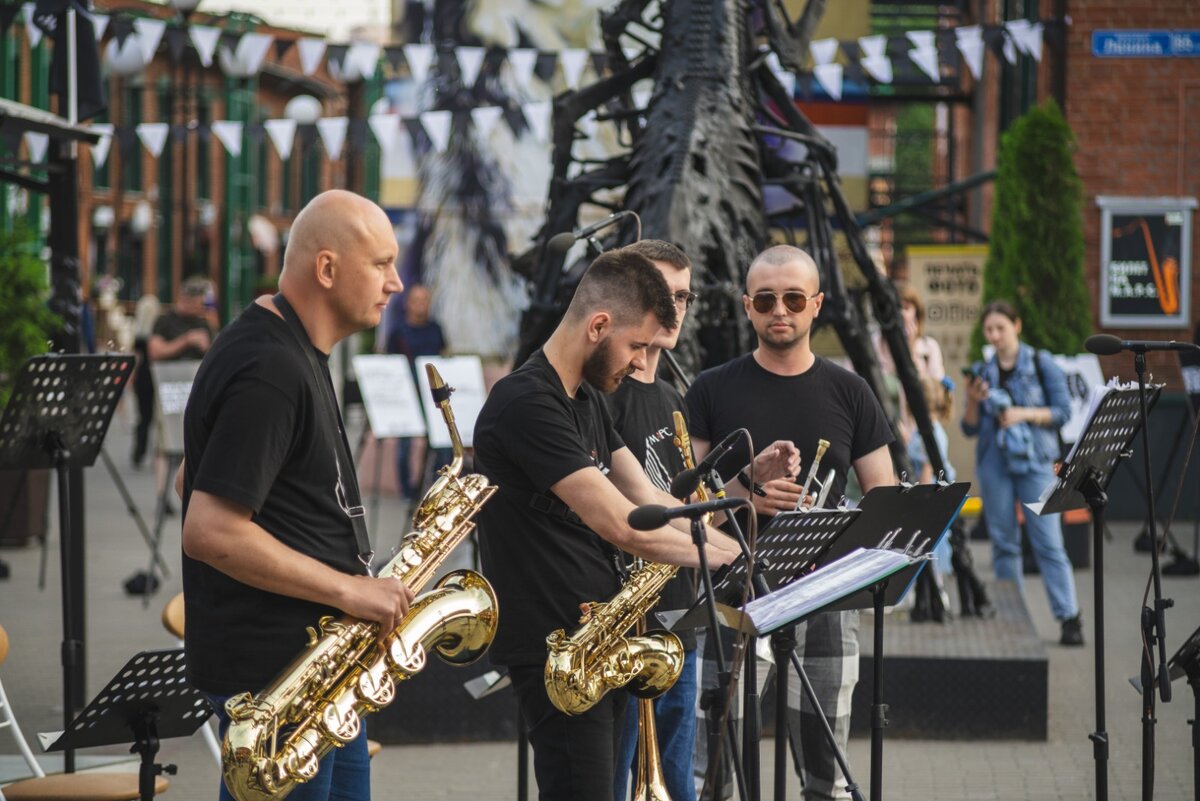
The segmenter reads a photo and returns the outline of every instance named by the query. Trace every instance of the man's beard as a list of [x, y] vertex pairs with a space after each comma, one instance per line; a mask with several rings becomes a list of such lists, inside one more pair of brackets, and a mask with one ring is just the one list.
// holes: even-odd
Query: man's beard
[[594, 387], [607, 394], [611, 394], [618, 389], [623, 378], [632, 373], [632, 365], [626, 365], [623, 369], [618, 371], [610, 362], [611, 345], [609, 339], [605, 338], [585, 360], [582, 367], [583, 378]]
[[809, 330], [801, 330], [794, 325], [790, 331], [777, 333], [770, 330], [771, 322], [768, 322], [761, 331], [756, 330], [759, 342], [763, 347], [776, 352], [785, 353], [797, 347], [808, 335]]

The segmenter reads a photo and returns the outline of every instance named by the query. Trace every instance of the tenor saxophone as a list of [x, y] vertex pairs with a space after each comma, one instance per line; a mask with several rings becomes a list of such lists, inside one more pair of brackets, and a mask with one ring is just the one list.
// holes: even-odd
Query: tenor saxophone
[[[465, 665], [477, 659], [490, 645], [497, 626], [497, 602], [489, 582], [473, 570], [456, 570], [443, 577], [430, 591], [416, 598], [398, 627], [379, 645], [379, 624], [351, 618], [322, 617], [309, 632], [309, 645], [271, 684], [256, 696], [246, 693], [230, 698], [225, 707], [231, 721], [222, 748], [224, 783], [237, 801], [276, 801], [317, 774], [319, 759], [333, 748], [342, 747], [360, 734], [363, 716], [387, 706], [395, 698], [397, 682], [411, 677], [423, 668], [430, 650], [452, 665]], [[433, 365], [427, 365], [431, 389], [451, 436], [455, 456], [423, 498], [413, 517], [414, 529], [378, 575], [399, 578], [418, 593], [430, 582], [449, 553], [474, 529], [473, 516], [497, 489], [479, 474], [461, 476], [463, 448], [449, 402], [450, 391]]]
[[[547, 638], [548, 656], [544, 676], [548, 696], [557, 709], [567, 714], [580, 714], [591, 708], [611, 689], [625, 687], [639, 699], [653, 699], [671, 687], [682, 672], [684, 657], [683, 647], [678, 637], [669, 631], [657, 630], [630, 635], [631, 630], [643, 623], [646, 613], [658, 603], [662, 590], [678, 571], [676, 566], [645, 561], [632, 572], [616, 595], [606, 603], [581, 603], [580, 627], [569, 637], [564, 629], [556, 629]], [[682, 416], [676, 411], [674, 444], [690, 459], [690, 444]]]

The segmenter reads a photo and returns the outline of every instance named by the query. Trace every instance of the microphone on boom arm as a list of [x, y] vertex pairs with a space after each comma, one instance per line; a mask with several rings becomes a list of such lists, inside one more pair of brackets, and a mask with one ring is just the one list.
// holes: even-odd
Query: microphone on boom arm
[[669, 492], [674, 498], [686, 498], [696, 491], [704, 477], [714, 469], [718, 461], [726, 455], [734, 446], [745, 430], [739, 429], [729, 435], [710, 451], [700, 463], [693, 468], [684, 470], [675, 476], [670, 485]]
[[1086, 350], [1097, 355], [1113, 355], [1122, 351], [1129, 351], [1137, 353], [1144, 353], [1150, 351], [1200, 351], [1200, 346], [1191, 343], [1174, 341], [1122, 340], [1111, 334], [1097, 334], [1087, 338], [1085, 345]]
[[623, 210], [614, 213], [603, 219], [588, 226], [557, 234], [550, 238], [546, 246], [548, 250], [557, 253], [565, 253], [577, 240], [589, 238], [599, 231], [614, 225], [622, 219], [629, 216], [634, 217], [637, 223], [637, 240], [641, 239], [641, 220], [633, 210]]

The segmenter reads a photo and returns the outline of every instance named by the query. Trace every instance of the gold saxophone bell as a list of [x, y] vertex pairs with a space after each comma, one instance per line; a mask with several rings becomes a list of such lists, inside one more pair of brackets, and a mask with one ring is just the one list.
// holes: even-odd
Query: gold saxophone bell
[[[478, 658], [490, 645], [497, 627], [497, 602], [490, 584], [475, 571], [461, 570], [449, 573], [415, 599], [405, 617], [379, 648], [379, 625], [346, 616], [339, 620], [324, 616], [312, 630], [308, 647], [270, 684], [256, 696], [246, 693], [232, 697], [225, 706], [231, 720], [222, 747], [223, 779], [236, 801], [279, 801], [298, 785], [315, 777], [320, 757], [359, 736], [363, 716], [387, 706], [395, 698], [398, 683], [422, 670], [431, 652], [451, 665], [464, 665]], [[432, 365], [428, 365], [431, 389], [450, 432], [455, 457], [422, 500], [413, 518], [414, 531], [407, 535], [400, 550], [378, 574], [402, 579], [415, 593], [425, 589], [448, 554], [475, 528], [472, 518], [497, 489], [481, 475], [460, 476], [463, 450], [449, 402], [450, 390]]]

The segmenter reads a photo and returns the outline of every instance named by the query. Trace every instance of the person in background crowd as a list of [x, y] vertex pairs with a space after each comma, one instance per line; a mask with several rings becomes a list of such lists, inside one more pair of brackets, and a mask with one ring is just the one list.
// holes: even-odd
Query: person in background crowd
[[[992, 358], [975, 368], [966, 382], [966, 404], [960, 427], [966, 436], [979, 438], [976, 445], [976, 483], [982, 498], [989, 537], [993, 544], [993, 560], [996, 577], [1023, 585], [1021, 534], [1016, 517], [1016, 503], [1034, 503], [1054, 478], [1054, 463], [1061, 453], [1057, 430], [1070, 415], [1070, 400], [1064, 374], [1048, 354], [1020, 341], [1021, 321], [1012, 305], [1000, 299], [986, 305], [981, 315], [984, 337], [996, 349]], [[1084, 641], [1072, 567], [1064, 550], [1060, 514], [1041, 515], [1025, 512], [1025, 523], [1036, 560], [1040, 568], [1052, 611], [1061, 624], [1060, 644], [1079, 647]]]
[[[386, 339], [386, 349], [389, 354], [405, 354], [413, 368], [415, 377], [415, 362], [418, 357], [442, 355], [446, 346], [441, 325], [431, 316], [432, 295], [427, 285], [415, 284], [408, 287], [401, 297], [403, 302], [403, 317], [394, 323]], [[428, 440], [424, 437], [400, 438], [397, 450], [397, 472], [402, 496], [411, 499], [421, 480]], [[450, 463], [451, 449], [441, 448], [434, 452], [434, 469]]]
[[136, 303], [134, 348], [137, 359], [137, 368], [133, 379], [133, 383], [137, 405], [137, 414], [132, 461], [134, 468], [140, 468], [148, 448], [150, 430], [154, 417], [155, 392], [149, 361], [148, 344], [153, 332], [154, 326], [161, 313], [161, 305], [157, 297], [151, 294], [145, 294]]

